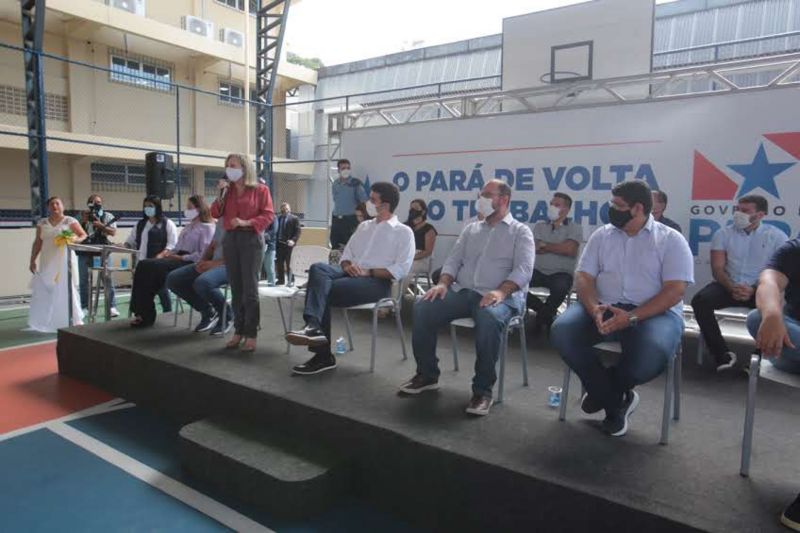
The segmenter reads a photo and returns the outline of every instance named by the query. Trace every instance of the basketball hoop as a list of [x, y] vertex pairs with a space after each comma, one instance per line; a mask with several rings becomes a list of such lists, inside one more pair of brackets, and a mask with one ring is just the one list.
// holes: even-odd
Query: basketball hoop
[[[547, 72], [541, 75], [539, 79], [543, 84], [550, 84], [567, 83], [573, 81], [585, 80], [587, 77], [579, 73], [571, 71], [557, 71], [553, 72]], [[552, 76], [556, 77], [555, 81], [552, 80]]]

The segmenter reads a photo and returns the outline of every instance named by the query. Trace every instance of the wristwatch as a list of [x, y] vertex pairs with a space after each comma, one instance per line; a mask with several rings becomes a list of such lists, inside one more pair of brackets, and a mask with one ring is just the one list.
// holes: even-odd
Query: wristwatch
[[633, 313], [629, 313], [628, 317], [629, 321], [629, 326], [633, 327], [637, 326], [639, 321], [639, 317]]

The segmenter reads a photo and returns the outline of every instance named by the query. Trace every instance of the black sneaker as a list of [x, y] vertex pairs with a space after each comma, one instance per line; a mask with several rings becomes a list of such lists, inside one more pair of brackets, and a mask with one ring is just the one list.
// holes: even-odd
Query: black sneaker
[[781, 523], [792, 530], [800, 532], [800, 495], [799, 493], [794, 502], [786, 508], [781, 517]]
[[439, 386], [437, 378], [426, 378], [421, 374], [417, 374], [406, 382], [401, 385], [399, 389], [402, 393], [415, 395], [428, 390], [437, 390]]
[[194, 332], [198, 333], [207, 331], [213, 328], [217, 323], [219, 318], [216, 313], [212, 313], [207, 316], [203, 316], [199, 324], [195, 327]]
[[223, 329], [223, 321], [219, 320], [214, 327], [210, 332], [210, 336], [225, 336], [233, 327], [233, 320], [226, 320]]
[[308, 361], [300, 365], [293, 367], [292, 372], [299, 375], [311, 375], [321, 373], [336, 368], [337, 365], [336, 360], [331, 354], [316, 354]]
[[328, 339], [319, 328], [311, 327], [307, 325], [301, 330], [298, 330], [287, 333], [285, 337], [287, 342], [293, 345], [315, 347], [322, 346], [328, 344]]
[[719, 356], [715, 355], [715, 359], [717, 363], [717, 372], [721, 372], [734, 367], [737, 360], [736, 353], [729, 351]]
[[603, 430], [608, 434], [612, 436], [619, 437], [625, 435], [628, 429], [629, 423], [629, 418], [639, 404], [639, 395], [633, 390], [626, 393], [622, 404], [619, 408], [608, 414], [602, 424]]
[[595, 402], [593, 398], [588, 395], [588, 393], [584, 393], [581, 399], [581, 403], [580, 405], [583, 412], [587, 414], [594, 414], [602, 410], [603, 406], [596, 402]]

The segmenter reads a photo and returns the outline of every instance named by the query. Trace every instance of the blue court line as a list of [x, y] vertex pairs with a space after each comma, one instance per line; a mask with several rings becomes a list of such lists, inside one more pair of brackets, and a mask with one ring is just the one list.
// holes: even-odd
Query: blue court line
[[0, 485], [0, 531], [50, 532], [56, 531], [106, 532], [123, 531], [215, 532], [229, 530], [213, 520], [44, 428], [0, 443], [0, 470], [3, 474], [3, 481]]

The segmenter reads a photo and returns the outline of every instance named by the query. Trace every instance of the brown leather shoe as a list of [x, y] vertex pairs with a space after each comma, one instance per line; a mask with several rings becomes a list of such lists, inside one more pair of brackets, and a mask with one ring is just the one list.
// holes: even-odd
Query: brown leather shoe
[[466, 413], [473, 415], [480, 416], [488, 415], [493, 402], [493, 398], [479, 395], [474, 395], [466, 409]]

